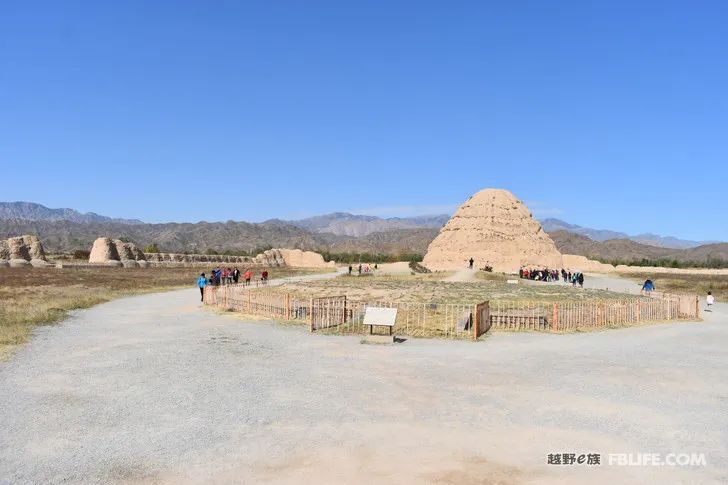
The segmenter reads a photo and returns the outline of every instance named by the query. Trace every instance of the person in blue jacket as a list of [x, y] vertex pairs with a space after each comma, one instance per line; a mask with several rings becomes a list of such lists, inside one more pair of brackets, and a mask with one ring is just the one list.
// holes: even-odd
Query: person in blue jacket
[[201, 296], [201, 301], [204, 301], [204, 290], [207, 285], [207, 279], [205, 273], [202, 273], [198, 279], [197, 284], [200, 290]]
[[644, 283], [642, 289], [643, 291], [648, 293], [655, 290], [655, 286], [651, 279], [647, 279]]

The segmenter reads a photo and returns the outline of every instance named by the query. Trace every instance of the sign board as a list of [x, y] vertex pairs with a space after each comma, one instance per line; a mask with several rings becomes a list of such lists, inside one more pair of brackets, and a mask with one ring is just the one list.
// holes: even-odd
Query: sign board
[[394, 326], [398, 309], [394, 308], [366, 307], [363, 325]]

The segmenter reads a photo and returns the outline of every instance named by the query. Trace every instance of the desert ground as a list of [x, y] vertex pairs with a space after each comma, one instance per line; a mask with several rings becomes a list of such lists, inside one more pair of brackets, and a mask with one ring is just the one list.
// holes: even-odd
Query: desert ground
[[[38, 325], [50, 324], [63, 318], [72, 310], [85, 308], [120, 297], [192, 286], [200, 273], [207, 269], [199, 267], [140, 268], [76, 267], [70, 266], [62, 268], [0, 268], [0, 360], [8, 357], [16, 347], [27, 340]], [[322, 271], [299, 268], [278, 268], [271, 272], [271, 278], [276, 279]]]
[[[245, 321], [201, 308], [194, 288], [120, 299], [85, 310], [74, 311], [61, 324], [37, 328], [35, 337], [0, 366], [0, 407], [4, 427], [0, 437], [0, 483], [64, 482], [203, 483], [264, 481], [334, 483], [646, 483], [719, 483], [728, 480], [728, 418], [724, 410], [728, 397], [728, 305], [720, 304], [699, 323], [674, 323], [577, 334], [496, 333], [480, 342], [411, 339], [394, 346], [363, 345], [356, 336], [311, 335], [301, 326], [281, 326], [273, 322]], [[706, 453], [707, 467], [547, 466], [548, 453], [601, 453], [604, 464], [608, 453]], [[591, 286], [633, 288], [636, 283], [614, 277], [588, 278]]]

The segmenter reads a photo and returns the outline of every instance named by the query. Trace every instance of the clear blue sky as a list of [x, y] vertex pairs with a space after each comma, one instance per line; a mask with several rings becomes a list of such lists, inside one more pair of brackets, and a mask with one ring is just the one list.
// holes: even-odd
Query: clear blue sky
[[273, 217], [290, 218], [344, 209], [386, 215], [418, 214], [453, 207], [484, 186], [508, 188], [531, 205], [537, 216], [556, 216], [573, 223], [634, 233], [647, 231], [697, 239], [728, 239], [728, 1], [468, 2], [170, 1], [4, 2], [0, 19], [0, 201], [22, 200], [149, 221], [262, 220]]

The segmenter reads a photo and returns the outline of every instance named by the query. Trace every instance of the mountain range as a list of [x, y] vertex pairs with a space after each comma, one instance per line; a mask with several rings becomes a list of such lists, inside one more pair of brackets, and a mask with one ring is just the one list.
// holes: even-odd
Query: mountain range
[[[88, 249], [99, 235], [127, 239], [143, 246], [155, 243], [165, 252], [201, 252], [218, 251], [252, 252], [271, 247], [285, 247], [336, 253], [377, 253], [393, 255], [416, 254], [422, 255], [450, 216], [442, 215], [401, 218], [384, 218], [340, 212], [291, 221], [273, 219], [258, 224], [239, 221], [149, 224], [135, 219], [116, 219], [92, 213], [83, 214], [72, 209], [50, 209], [42, 205], [26, 202], [0, 203], [0, 238], [26, 234], [38, 234], [49, 252], [71, 252], [78, 249]], [[647, 234], [631, 236], [621, 232], [593, 229], [550, 218], [541, 222], [562, 253], [579, 254], [602, 261], [624, 261], [657, 260], [716, 265], [728, 264], [728, 243], [700, 242]]]
[[451, 216], [445, 214], [439, 215], [402, 218], [397, 217], [391, 218], [382, 218], [374, 216], [358, 215], [342, 212], [333, 213], [297, 220], [284, 221], [315, 233], [329, 233], [341, 236], [361, 237], [373, 233], [390, 231], [400, 229], [407, 229], [430, 228], [438, 229], [446, 224]]
[[625, 233], [616, 231], [595, 229], [567, 223], [562, 220], [554, 218], [547, 218], [540, 221], [545, 231], [550, 233], [558, 231], [565, 231], [586, 236], [595, 241], [603, 241], [619, 239], [625, 239], [644, 244], [663, 248], [682, 249], [693, 248], [703, 245], [719, 243], [721, 241], [698, 241], [686, 240], [668, 236], [662, 236], [649, 233], [645, 233], [636, 235], [629, 235]]
[[67, 221], [81, 223], [102, 223], [107, 222], [125, 224], [142, 224], [142, 221], [134, 219], [126, 219], [106, 217], [92, 212], [82, 213], [74, 209], [66, 208], [52, 209], [37, 203], [17, 201], [19, 202], [0, 202], [0, 219], [17, 219], [33, 221]]

